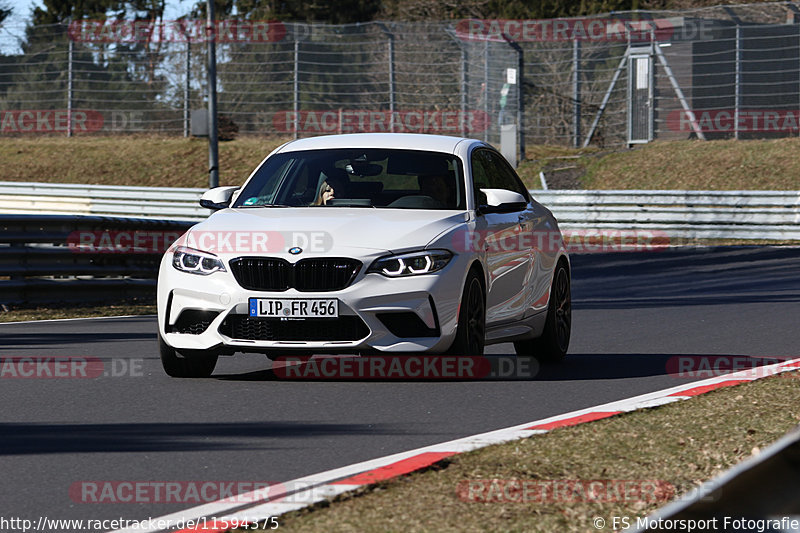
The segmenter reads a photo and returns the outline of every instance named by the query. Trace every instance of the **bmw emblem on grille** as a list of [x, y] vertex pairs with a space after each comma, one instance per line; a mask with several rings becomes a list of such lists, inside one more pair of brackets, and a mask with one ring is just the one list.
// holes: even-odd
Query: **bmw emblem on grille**
[[298, 247], [293, 247], [288, 250], [288, 252], [291, 254], [296, 255], [301, 253], [302, 252], [302, 248]]

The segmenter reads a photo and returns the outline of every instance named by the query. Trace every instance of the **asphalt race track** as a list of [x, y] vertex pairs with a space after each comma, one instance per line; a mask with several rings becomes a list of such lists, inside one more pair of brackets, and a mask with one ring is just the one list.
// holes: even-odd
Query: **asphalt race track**
[[[201, 481], [279, 482], [389, 454], [525, 422], [686, 383], [686, 379], [667, 374], [669, 358], [681, 354], [788, 357], [799, 355], [795, 334], [800, 327], [800, 248], [741, 247], [573, 256], [573, 336], [568, 359], [559, 367], [543, 367], [533, 379], [458, 381], [287, 381], [274, 376], [264, 355], [243, 355], [221, 359], [212, 378], [200, 380], [169, 379], [162, 371], [157, 353], [154, 317], [84, 320], [0, 325], [0, 356], [77, 356], [102, 358], [107, 376], [94, 379], [69, 378], [31, 379], [2, 376], [0, 388], [3, 409], [0, 421], [0, 516], [30, 518], [145, 519], [192, 507], [196, 503], [86, 503], [77, 488], [96, 481]], [[511, 344], [489, 347], [490, 354], [511, 353]]]

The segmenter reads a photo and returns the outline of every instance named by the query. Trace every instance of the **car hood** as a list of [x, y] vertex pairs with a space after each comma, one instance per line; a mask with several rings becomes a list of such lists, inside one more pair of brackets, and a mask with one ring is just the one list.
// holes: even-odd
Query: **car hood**
[[213, 214], [206, 220], [192, 227], [190, 231], [195, 247], [204, 248], [201, 241], [204, 236], [208, 237], [207, 242], [217, 242], [226, 237], [233, 243], [239, 235], [245, 243], [252, 242], [251, 234], [266, 232], [272, 243], [280, 243], [270, 247], [270, 252], [284, 252], [294, 245], [306, 243], [324, 243], [324, 252], [329, 253], [353, 248], [377, 251], [398, 252], [425, 247], [439, 235], [451, 228], [465, 222], [468, 218], [467, 212], [459, 211], [357, 208], [345, 207], [262, 207], [250, 208], [224, 209]]

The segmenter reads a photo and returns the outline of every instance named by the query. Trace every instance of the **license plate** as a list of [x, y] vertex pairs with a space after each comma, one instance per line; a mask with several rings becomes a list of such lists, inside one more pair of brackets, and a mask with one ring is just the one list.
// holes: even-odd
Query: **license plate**
[[252, 298], [249, 301], [249, 316], [258, 317], [293, 318], [338, 318], [338, 299], [274, 299]]

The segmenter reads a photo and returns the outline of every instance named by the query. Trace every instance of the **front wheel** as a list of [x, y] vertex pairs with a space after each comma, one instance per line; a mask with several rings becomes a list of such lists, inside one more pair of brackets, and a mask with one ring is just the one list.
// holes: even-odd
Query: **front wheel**
[[159, 334], [159, 348], [162, 365], [165, 371], [169, 376], [177, 378], [207, 378], [212, 374], [218, 359], [218, 354], [212, 353], [193, 351], [185, 356], [178, 352], [167, 344]]
[[459, 310], [456, 337], [449, 351], [452, 355], [483, 356], [485, 338], [485, 299], [483, 287], [477, 273], [473, 270], [468, 274], [462, 296]]
[[533, 357], [542, 362], [559, 362], [566, 356], [569, 345], [571, 333], [571, 290], [569, 273], [564, 263], [558, 263], [553, 280], [544, 331], [539, 338], [514, 342], [515, 350], [518, 356]]

